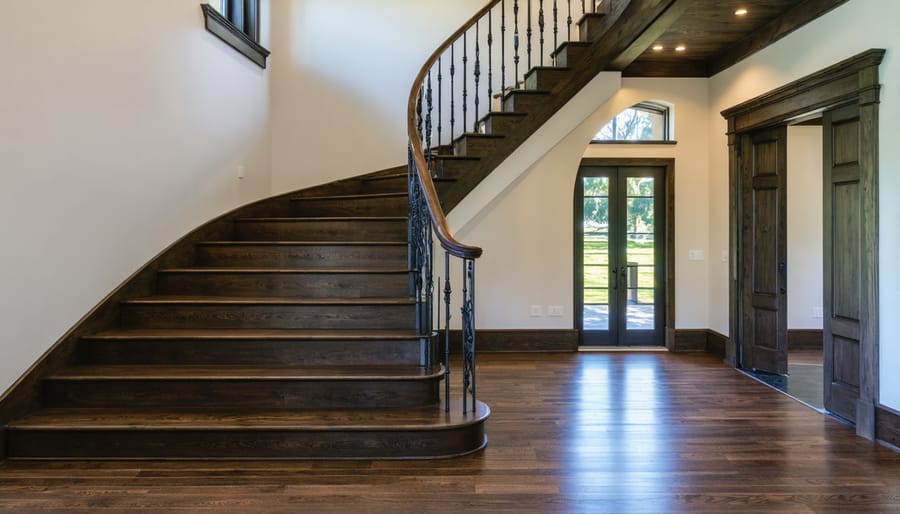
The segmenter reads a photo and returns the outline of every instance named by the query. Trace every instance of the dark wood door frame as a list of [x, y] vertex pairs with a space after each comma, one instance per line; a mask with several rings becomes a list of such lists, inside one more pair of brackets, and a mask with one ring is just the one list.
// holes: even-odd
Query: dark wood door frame
[[852, 103], [858, 104], [860, 111], [860, 153], [863, 157], [860, 163], [861, 185], [863, 189], [861, 226], [866, 228], [862, 238], [862, 267], [860, 271], [860, 286], [864, 303], [860, 324], [860, 397], [857, 404], [856, 433], [864, 438], [875, 439], [875, 412], [878, 399], [878, 225], [877, 221], [878, 203], [878, 106], [880, 95], [878, 68], [884, 56], [884, 49], [872, 49], [722, 112], [728, 123], [730, 206], [730, 261], [732, 265], [729, 278], [730, 338], [726, 346], [726, 363], [735, 367], [740, 363], [741, 305], [739, 299], [742, 291], [740, 278], [745, 249], [741, 247], [741, 208], [740, 173], [742, 161], [740, 140], [743, 134], [757, 129], [782, 125], [802, 115]]
[[[671, 351], [675, 351], [675, 266], [674, 262], [675, 234], [675, 214], [674, 210], [675, 202], [675, 186], [674, 182], [675, 168], [675, 159], [669, 158], [583, 158], [580, 163], [580, 167], [588, 166], [609, 167], [664, 167], [665, 196], [664, 201], [665, 217], [664, 236], [665, 300], [665, 345]], [[574, 300], [574, 305], [578, 304], [578, 290], [573, 286]], [[581, 251], [578, 240], [574, 244], [575, 252]]]

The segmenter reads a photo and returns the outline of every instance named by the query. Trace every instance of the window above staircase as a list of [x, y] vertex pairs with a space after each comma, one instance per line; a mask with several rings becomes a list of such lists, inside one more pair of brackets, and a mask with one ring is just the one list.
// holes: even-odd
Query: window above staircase
[[266, 69], [266, 60], [270, 52], [259, 44], [260, 38], [260, 0], [210, 0], [212, 1], [201, 5], [204, 15], [207, 30], [261, 67]]

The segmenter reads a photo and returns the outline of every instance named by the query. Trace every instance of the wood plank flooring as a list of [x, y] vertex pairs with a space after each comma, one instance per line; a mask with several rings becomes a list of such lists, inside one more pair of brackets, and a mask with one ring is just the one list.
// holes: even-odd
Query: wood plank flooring
[[7, 462], [0, 465], [0, 512], [229, 512], [244, 513], [353, 512], [588, 512], [593, 513], [900, 512], [900, 454], [855, 436], [850, 427], [815, 412], [730, 368], [712, 356], [617, 352], [580, 354], [483, 354], [478, 356], [478, 398], [490, 404], [493, 412], [486, 426], [490, 444], [484, 452], [462, 458], [432, 461], [164, 462]]

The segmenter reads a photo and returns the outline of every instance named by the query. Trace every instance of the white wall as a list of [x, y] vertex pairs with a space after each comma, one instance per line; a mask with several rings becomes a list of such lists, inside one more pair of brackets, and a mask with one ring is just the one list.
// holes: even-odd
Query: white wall
[[[879, 331], [880, 353], [880, 402], [889, 407], [900, 410], [900, 375], [893, 371], [900, 363], [900, 317], [892, 315], [900, 301], [900, 267], [893, 265], [900, 252], [900, 234], [893, 221], [900, 219], [900, 202], [893, 201], [900, 193], [900, 146], [894, 143], [900, 135], [900, 119], [895, 114], [900, 106], [900, 63], [894, 55], [898, 41], [895, 21], [900, 18], [900, 2], [886, 2], [879, 0], [853, 0], [711, 79], [710, 84], [711, 109], [709, 114], [713, 137], [710, 147], [710, 246], [717, 251], [728, 247], [728, 169], [726, 127], [720, 111], [871, 48], [889, 49], [880, 68], [881, 89], [879, 168], [880, 221], [879, 236], [879, 304], [881, 313]], [[728, 275], [726, 267], [711, 267], [711, 327], [727, 335], [728, 329]]]
[[[599, 97], [593, 112], [567, 136], [532, 166], [511, 186], [457, 233], [463, 241], [485, 247], [485, 254], [478, 262], [478, 295], [476, 307], [479, 328], [573, 328], [573, 206], [575, 179], [581, 157], [674, 157], [676, 161], [676, 327], [681, 328], [707, 327], [707, 267], [704, 262], [687, 262], [687, 249], [706, 249], [708, 219], [706, 207], [707, 169], [706, 150], [708, 142], [706, 79], [622, 79], [622, 88], [606, 103]], [[591, 138], [601, 126], [623, 109], [644, 100], [662, 100], [675, 106], [675, 132], [678, 145], [595, 145], [588, 147]], [[546, 317], [546, 305], [564, 305], [564, 317]], [[544, 305], [544, 316], [535, 318], [529, 315], [529, 305]]]
[[278, 193], [406, 163], [406, 104], [413, 79], [430, 54], [456, 29], [484, 4], [483, 0], [459, 0], [451, 2], [412, 2], [401, 0], [341, 0], [279, 0], [272, 3], [272, 45], [278, 50], [272, 54], [273, 100], [272, 143], [273, 192]]
[[823, 143], [821, 126], [789, 126], [787, 138], [787, 277], [788, 329], [822, 329], [823, 283], [823, 199], [822, 192], [823, 170]]
[[[5, 68], [0, 86], [0, 242], [0, 388], [3, 392], [55, 341], [130, 274], [186, 232], [230, 208], [267, 195], [270, 189], [268, 154], [268, 74], [206, 31], [198, 1], [155, 0], [151, 3], [93, 0], [86, 2], [4, 2], [0, 24], [0, 60]], [[245, 165], [246, 179], [237, 180], [236, 166]]]

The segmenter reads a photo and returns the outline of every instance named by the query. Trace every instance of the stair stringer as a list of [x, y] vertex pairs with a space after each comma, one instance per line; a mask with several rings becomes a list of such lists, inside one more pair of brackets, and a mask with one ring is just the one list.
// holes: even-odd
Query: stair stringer
[[577, 130], [589, 126], [594, 130], [588, 133], [581, 146], [582, 150], [600, 127], [629, 105], [618, 107], [619, 102], [611, 101], [622, 86], [621, 71], [601, 72], [567, 102], [508, 156], [501, 164], [491, 172], [451, 210], [447, 218], [452, 229], [462, 237], [483, 212], [508, 190], [539, 161], [570, 136], [577, 137], [582, 131]]

